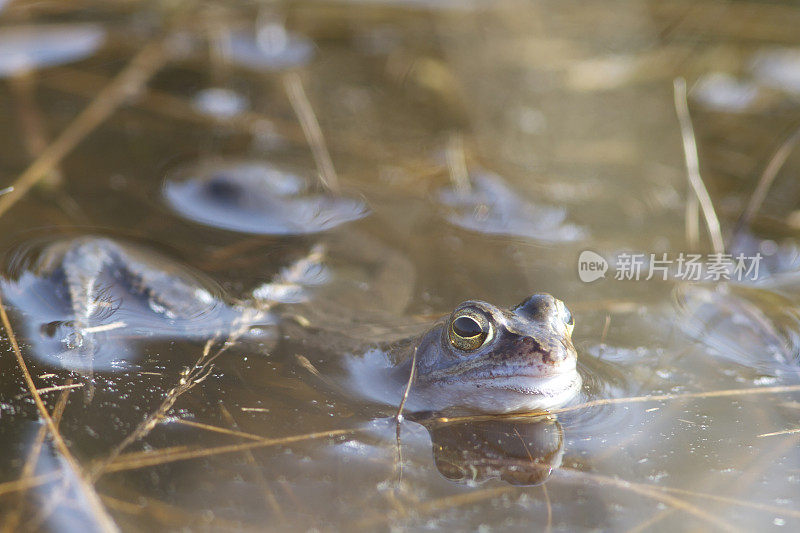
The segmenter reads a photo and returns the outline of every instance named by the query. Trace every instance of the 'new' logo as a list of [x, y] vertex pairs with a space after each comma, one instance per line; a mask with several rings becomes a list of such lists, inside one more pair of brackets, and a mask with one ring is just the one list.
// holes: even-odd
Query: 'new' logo
[[580, 255], [578, 259], [578, 273], [579, 279], [583, 282], [588, 283], [604, 277], [609, 265], [605, 258], [595, 252], [588, 250], [584, 250]]

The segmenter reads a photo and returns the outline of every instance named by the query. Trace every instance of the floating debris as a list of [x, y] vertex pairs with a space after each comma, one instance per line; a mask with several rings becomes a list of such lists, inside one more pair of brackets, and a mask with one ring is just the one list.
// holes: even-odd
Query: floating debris
[[485, 171], [470, 173], [470, 190], [463, 190], [452, 187], [441, 189], [438, 195], [439, 201], [448, 208], [447, 218], [450, 223], [469, 230], [483, 233], [523, 237], [550, 242], [574, 241], [585, 237], [585, 231], [580, 227], [566, 223], [566, 211], [561, 208], [537, 205], [527, 201], [516, 192], [509, 188], [499, 176]]
[[238, 328], [247, 328], [250, 324], [267, 325], [273, 322], [266, 313], [230, 306], [225, 303], [220, 289], [208, 280], [179, 264], [138, 246], [120, 243], [104, 237], [85, 236], [24, 249], [13, 257], [0, 285], [6, 298], [21, 314], [26, 326], [26, 334], [34, 355], [44, 362], [79, 371], [119, 370], [140, 355], [133, 341], [177, 338], [198, 339], [232, 335]]
[[345, 223], [360, 219], [370, 214], [369, 208], [362, 201], [325, 192], [313, 191], [306, 180], [296, 175], [282, 170], [266, 162], [254, 161], [202, 161], [180, 169], [168, 176], [164, 186], [164, 195], [170, 206], [187, 218], [214, 227], [246, 233], [280, 235], [307, 234], [328, 230]]
[[0, 77], [7, 77], [47, 67], [76, 61], [92, 55], [105, 41], [106, 32], [101, 26], [93, 24], [73, 24], [71, 25], [51, 25], [6, 27], [0, 29]]
[[248, 110], [249, 108], [249, 102], [244, 96], [232, 90], [223, 88], [210, 88], [200, 91], [193, 96], [192, 103], [195, 109], [200, 113], [220, 119], [226, 119], [234, 117]]

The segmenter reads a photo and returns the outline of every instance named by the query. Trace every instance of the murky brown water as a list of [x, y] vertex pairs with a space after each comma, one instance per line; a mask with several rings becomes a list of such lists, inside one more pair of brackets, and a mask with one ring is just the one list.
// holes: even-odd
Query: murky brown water
[[[424, 530], [796, 530], [800, 525], [800, 356], [797, 249], [800, 157], [787, 145], [786, 158], [757, 213], [734, 240], [733, 231], [769, 160], [800, 122], [800, 10], [790, 2], [540, 2], [536, 3], [314, 2], [260, 5], [167, 2], [65, 3], [16, 1], [0, 10], [0, 187], [16, 187], [0, 197], [3, 302], [9, 316], [0, 361], [0, 525], [11, 530]], [[576, 318], [575, 340], [585, 385], [580, 398], [544, 417], [404, 420], [398, 433], [394, 415], [400, 400], [382, 402], [340, 380], [342, 361], [474, 297], [509, 307], [537, 291], [564, 299]], [[210, 306], [182, 315], [153, 294], [110, 311], [128, 325], [108, 327], [91, 370], [56, 355], [62, 332], [79, 320], [64, 303], [63, 284], [42, 264], [53, 244], [88, 234], [113, 239], [132, 255], [204, 288], [192, 297]], [[614, 264], [603, 279], [584, 284], [578, 277], [578, 255], [589, 249], [612, 261], [618, 253], [709, 253], [713, 247], [700, 217], [697, 243], [686, 229], [689, 188], [672, 88], [675, 77], [686, 78], [702, 173], [731, 252], [764, 253], [760, 282], [689, 284], [674, 280], [616, 281]], [[225, 329], [254, 295], [284, 303], [253, 318], [247, 336]], [[116, 277], [147, 285], [132, 267]], [[152, 316], [170, 311], [178, 317], [156, 325]], [[241, 183], [268, 183], [254, 194]], [[42, 400], [34, 402], [26, 371]], [[293, 326], [274, 332], [278, 320]]]

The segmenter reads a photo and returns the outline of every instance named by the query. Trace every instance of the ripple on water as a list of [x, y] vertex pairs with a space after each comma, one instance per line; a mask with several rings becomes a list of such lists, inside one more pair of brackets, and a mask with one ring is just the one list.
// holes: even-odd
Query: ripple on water
[[214, 227], [246, 233], [278, 235], [290, 235], [314, 233], [328, 230], [345, 223], [363, 218], [371, 212], [365, 203], [359, 200], [311, 190], [308, 182], [299, 176], [282, 170], [268, 163], [259, 161], [201, 161], [195, 164], [180, 168], [166, 178], [163, 191], [168, 204], [182, 215], [192, 220]]
[[218, 333], [227, 334], [240, 327], [270, 323], [270, 317], [264, 314], [225, 305], [221, 289], [212, 282], [182, 265], [136, 245], [121, 243], [105, 237], [84, 236], [52, 242], [35, 242], [19, 249], [7, 258], [0, 286], [6, 299], [20, 314], [25, 326], [25, 336], [32, 349], [32, 354], [43, 362], [79, 371], [92, 370], [120, 370], [140, 355], [135, 341], [178, 338], [191, 339], [209, 338]]
[[771, 375], [778, 375], [788, 372], [797, 373], [798, 351], [800, 344], [800, 315], [795, 302], [780, 293], [755, 287], [749, 287], [723, 283], [712, 284], [685, 284], [677, 286], [674, 292], [674, 300], [679, 312], [683, 329], [695, 339], [707, 346], [713, 354]]
[[579, 359], [579, 369], [583, 382], [583, 386], [579, 394], [560, 409], [554, 410], [568, 438], [573, 439], [593, 438], [599, 435], [608, 435], [614, 430], [625, 432], [625, 428], [635, 424], [635, 417], [625, 406], [614, 404], [602, 404], [583, 407], [583, 405], [594, 401], [626, 397], [631, 395], [631, 385], [626, 378], [621, 366], [602, 361], [594, 357], [582, 355]]
[[59, 25], [24, 26], [0, 28], [0, 77], [11, 76], [29, 71], [79, 60], [92, 54], [104, 43], [106, 32], [101, 26], [93, 24], [65, 24]]
[[514, 191], [497, 175], [485, 171], [472, 173], [470, 177], [471, 189], [463, 191], [451, 186], [439, 190], [438, 198], [447, 210], [446, 218], [451, 224], [473, 231], [482, 233], [524, 237], [549, 242], [573, 241], [586, 237], [584, 229], [566, 222], [567, 212], [562, 208], [538, 205], [524, 199], [518, 192]]

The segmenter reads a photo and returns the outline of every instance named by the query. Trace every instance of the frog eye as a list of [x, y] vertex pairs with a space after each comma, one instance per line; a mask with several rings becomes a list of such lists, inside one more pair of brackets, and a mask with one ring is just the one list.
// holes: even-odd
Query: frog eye
[[565, 307], [564, 310], [565, 310], [565, 314], [564, 318], [566, 325], [570, 326], [574, 326], [575, 322], [574, 323], [574, 318], [569, 309]]
[[484, 316], [472, 313], [463, 313], [455, 316], [451, 321], [448, 330], [448, 335], [451, 345], [460, 350], [465, 351], [473, 351], [481, 347], [489, 336], [491, 329], [488, 319]]
[[565, 324], [567, 328], [568, 333], [571, 334], [574, 328], [575, 322], [574, 318], [570, 310], [562, 303], [561, 308], [562, 306], [562, 316]]

